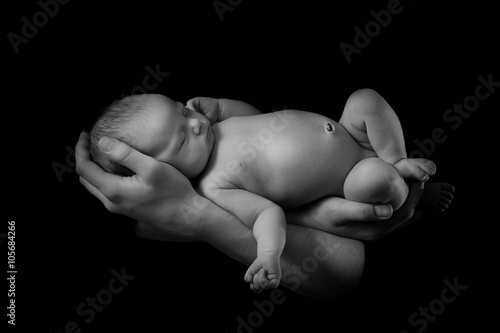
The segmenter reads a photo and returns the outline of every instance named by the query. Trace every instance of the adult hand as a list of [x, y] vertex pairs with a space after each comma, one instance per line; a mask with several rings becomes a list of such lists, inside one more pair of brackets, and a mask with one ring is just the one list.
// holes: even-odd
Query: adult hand
[[377, 209], [385, 206], [347, 200], [339, 197], [326, 197], [299, 208], [286, 212], [287, 222], [299, 225], [306, 226], [329, 232], [336, 235], [359, 240], [366, 241], [380, 239], [393, 233], [393, 232], [409, 225], [420, 217], [421, 212], [416, 212], [416, 208], [423, 193], [424, 183], [418, 182], [413, 182], [410, 186], [410, 192], [403, 206], [391, 214], [391, 212], [385, 216], [377, 215]]
[[201, 224], [199, 219], [189, 219], [189, 214], [201, 208], [196, 206], [198, 196], [188, 179], [172, 166], [158, 161], [133, 149], [124, 143], [114, 139], [102, 138], [99, 143], [99, 148], [112, 160], [127, 167], [136, 173], [133, 177], [122, 177], [106, 172], [91, 160], [88, 148], [89, 142], [88, 133], [82, 132], [75, 148], [76, 162], [76, 170], [80, 177], [80, 181], [85, 187], [90, 192], [101, 201], [110, 212], [125, 215], [132, 218], [152, 223], [167, 232], [183, 237], [196, 239], [200, 233]]
[[410, 192], [404, 204], [398, 210], [394, 211], [390, 219], [377, 221], [368, 219], [363, 222], [363, 220], [353, 220], [344, 222], [341, 226], [344, 232], [339, 235], [356, 234], [360, 236], [352, 238], [363, 240], [377, 240], [383, 238], [392, 234], [396, 231], [407, 227], [420, 218], [422, 213], [420, 211], [416, 211], [416, 208], [419, 203], [423, 193], [425, 183], [416, 181], [410, 184]]

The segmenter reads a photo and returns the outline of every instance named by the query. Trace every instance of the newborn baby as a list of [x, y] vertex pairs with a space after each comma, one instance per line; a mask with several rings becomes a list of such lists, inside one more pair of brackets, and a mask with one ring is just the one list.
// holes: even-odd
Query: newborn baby
[[[407, 159], [401, 126], [395, 113], [383, 98], [372, 90], [362, 89], [350, 96], [339, 123], [322, 115], [304, 111], [288, 110], [263, 114], [247, 103], [225, 99], [197, 98], [188, 101], [187, 106], [161, 95], [154, 94], [130, 96], [111, 104], [92, 127], [90, 150], [93, 158], [106, 171], [127, 176], [133, 174], [130, 170], [107, 159], [100, 152], [97, 145], [102, 135], [119, 139], [145, 154], [175, 167], [196, 184], [201, 194], [236, 216], [252, 229], [257, 242], [258, 256], [245, 273], [245, 279], [254, 291], [263, 288], [276, 288], [281, 280], [280, 257], [285, 244], [285, 215], [283, 210], [301, 206], [327, 196], [336, 196], [360, 202], [390, 204], [395, 211], [403, 204], [408, 194], [408, 187], [403, 177], [426, 181], [436, 168], [433, 162], [425, 159]], [[380, 210], [380, 215], [391, 216], [392, 210]]]

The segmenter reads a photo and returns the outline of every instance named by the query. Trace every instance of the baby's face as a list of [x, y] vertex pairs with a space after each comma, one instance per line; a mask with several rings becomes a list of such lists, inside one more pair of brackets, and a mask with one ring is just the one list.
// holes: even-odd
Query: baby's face
[[188, 178], [193, 178], [202, 172], [208, 161], [214, 145], [215, 139], [211, 129], [210, 122], [201, 114], [187, 108], [181, 102], [176, 102], [163, 95], [148, 95], [151, 105], [146, 112], [146, 129], [138, 133], [139, 139], [138, 145], [142, 148], [144, 152], [160, 161], [167, 163], [175, 167], [180, 171]]

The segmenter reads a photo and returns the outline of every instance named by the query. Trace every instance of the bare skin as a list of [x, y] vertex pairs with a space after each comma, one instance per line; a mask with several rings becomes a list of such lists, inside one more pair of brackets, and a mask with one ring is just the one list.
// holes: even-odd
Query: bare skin
[[[369, 89], [363, 89], [353, 94], [347, 102], [340, 123], [318, 114], [303, 111], [289, 110], [267, 114], [257, 114], [250, 108], [247, 117], [241, 112], [235, 118], [230, 111], [222, 112], [222, 109], [231, 110], [236, 109], [239, 102], [226, 100], [219, 102], [217, 122], [211, 128], [216, 141], [205, 169], [199, 178], [200, 193], [235, 215], [253, 229], [258, 245], [258, 258], [248, 269], [245, 280], [251, 284], [252, 290], [258, 290], [260, 286], [275, 288], [280, 280], [279, 257], [284, 245], [285, 215], [281, 208], [291, 209], [328, 197], [340, 197], [362, 202], [389, 203], [393, 209], [400, 209], [407, 197], [409, 190], [398, 169], [403, 170], [405, 176], [418, 180], [427, 180], [435, 171], [435, 164], [425, 159], [407, 159], [402, 134], [401, 126], [395, 113], [381, 96]], [[315, 228], [337, 234], [330, 224], [325, 230], [316, 222]]]
[[[388, 163], [397, 163], [405, 167], [409, 176], [418, 179], [414, 166], [425, 171], [427, 177], [435, 171], [432, 162], [422, 159], [407, 162], [400, 123], [393, 110], [375, 91], [365, 89], [354, 93], [348, 100], [341, 121], [346, 127], [322, 115], [302, 111], [290, 110], [260, 115], [253, 107], [238, 101], [201, 98], [213, 104], [215, 121], [162, 95], [142, 95], [149, 105], [134, 137], [140, 149], [156, 159], [174, 166], [188, 178], [193, 178], [203, 170], [197, 181], [201, 194], [233, 214], [251, 228], [258, 244], [257, 258], [248, 269], [245, 278], [252, 290], [259, 291], [262, 286], [267, 289], [278, 287], [281, 277], [280, 258], [286, 241], [286, 218], [283, 210], [298, 207], [326, 197], [334, 196], [364, 202], [389, 203], [395, 209], [400, 208], [408, 195], [408, 187], [395, 167]], [[385, 160], [376, 158], [379, 153]], [[333, 231], [329, 228], [322, 231]]]
[[[138, 220], [137, 234], [141, 237], [171, 241], [199, 241], [206, 242], [239, 262], [248, 265], [255, 260], [257, 244], [250, 229], [233, 215], [197, 194], [187, 178], [174, 168], [139, 152], [122, 142], [104, 139], [100, 144], [100, 148], [110, 159], [127, 167], [137, 174], [132, 177], [122, 177], [107, 173], [91, 160], [88, 148], [88, 133], [82, 133], [75, 148], [76, 156], [76, 170], [84, 187], [101, 202], [111, 212], [124, 215]], [[338, 250], [333, 252], [327, 260], [318, 262], [318, 269], [293, 290], [310, 298], [330, 302], [348, 294], [355, 289], [361, 278], [364, 265], [364, 247], [361, 241], [337, 236], [308, 227], [303, 227], [287, 223], [287, 243], [280, 259], [283, 272], [313, 255], [316, 248], [322, 244], [334, 244]], [[341, 224], [346, 236], [358, 239], [378, 239], [415, 221], [419, 216], [413, 217], [423, 192], [423, 183], [414, 183], [421, 186], [412, 186], [409, 197], [401, 209], [389, 219], [377, 215], [375, 205], [350, 201], [340, 198], [332, 198], [327, 206], [319, 202], [316, 210], [314, 202], [303, 209], [295, 209], [286, 215], [299, 224], [309, 218], [327, 224]], [[189, 220], [184, 217], [180, 207], [191, 205], [193, 201], [201, 203], [199, 211], [194, 206]], [[210, 108], [201, 103], [200, 108], [210, 114]], [[381, 221], [376, 228], [368, 228], [373, 225], [373, 221]], [[292, 287], [282, 280], [281, 285]], [[160, 182], [156, 179], [169, 180]]]

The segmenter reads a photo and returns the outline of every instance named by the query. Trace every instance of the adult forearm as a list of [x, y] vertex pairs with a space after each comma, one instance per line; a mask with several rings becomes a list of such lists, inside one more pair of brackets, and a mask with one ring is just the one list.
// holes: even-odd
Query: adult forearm
[[392, 234], [398, 230], [408, 226], [420, 217], [418, 213], [414, 215], [416, 207], [419, 202], [423, 192], [424, 183], [414, 182], [410, 186], [410, 192], [408, 197], [403, 206], [398, 210], [394, 212], [390, 218], [377, 216], [376, 212], [375, 205], [366, 203], [356, 202], [337, 197], [326, 197], [311, 203], [295, 209], [287, 211], [287, 223], [318, 229], [339, 236], [365, 241], [380, 239]]
[[[337, 236], [311, 228], [287, 224], [287, 241], [281, 257], [281, 266], [283, 275], [281, 284], [295, 292], [314, 299], [325, 301], [331, 301], [336, 300], [354, 290], [360, 281], [364, 266], [364, 246], [362, 242]], [[210, 226], [204, 230], [204, 240], [231, 257], [248, 266], [255, 260], [257, 252], [257, 244], [251, 230], [231, 214], [220, 214], [220, 212], [208, 210], [206, 220], [210, 222]]]
[[318, 230], [306, 227], [287, 224], [287, 242], [281, 258], [282, 276], [282, 285], [298, 293], [311, 298], [327, 302], [336, 301], [354, 291], [358, 285], [363, 273], [365, 256], [363, 243], [359, 241], [340, 237]]
[[224, 210], [207, 199], [201, 197], [200, 200], [204, 200], [205, 207], [203, 210], [203, 227], [200, 234], [199, 240], [206, 242], [232, 258], [248, 266], [255, 260], [257, 252], [257, 245], [252, 230], [236, 217], [230, 213]]
[[[358, 284], [362, 274], [364, 265], [364, 247], [361, 242], [336, 236], [322, 231], [302, 226], [292, 225], [287, 223], [287, 241], [281, 257], [282, 279], [281, 284], [286, 287], [298, 293], [314, 299], [329, 301], [335, 300], [353, 290]], [[197, 239], [206, 242], [232, 258], [247, 266], [255, 260], [257, 255], [257, 243], [251, 229], [233, 215], [222, 209], [206, 198], [201, 197], [196, 199], [196, 204], [187, 205], [190, 209], [185, 208], [184, 218], [199, 219], [202, 226]], [[138, 223], [138, 236], [153, 239], [170, 241], [180, 240], [178, 236], [172, 235], [163, 229], [143, 223]], [[285, 212], [288, 218], [292, 219], [290, 212]]]

